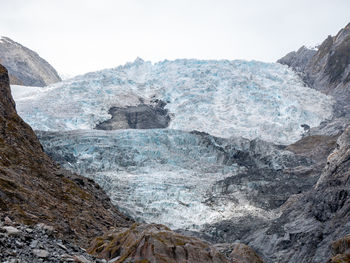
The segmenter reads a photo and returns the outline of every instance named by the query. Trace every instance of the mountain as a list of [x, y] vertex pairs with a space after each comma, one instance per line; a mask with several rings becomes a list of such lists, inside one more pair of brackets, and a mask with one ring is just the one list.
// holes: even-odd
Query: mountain
[[304, 47], [300, 48], [297, 52], [292, 52], [281, 58], [278, 62], [289, 66], [295, 70], [309, 86], [324, 93], [333, 97], [337, 101], [334, 105], [334, 115], [333, 119], [325, 122], [314, 132], [332, 135], [344, 130], [350, 119], [350, 44], [350, 23], [347, 26], [342, 29], [334, 36], [330, 36], [319, 46], [317, 51], [308, 49]]
[[7, 37], [2, 37], [0, 40], [0, 63], [8, 69], [10, 77], [11, 84], [21, 85], [28, 86], [37, 86], [42, 87], [54, 83], [61, 81], [61, 79], [56, 71], [47, 61], [42, 58], [35, 52], [29, 49], [14, 41]]
[[334, 37], [329, 36], [319, 47], [317, 51], [302, 47], [296, 52], [292, 52], [288, 54], [278, 62], [289, 66], [311, 87], [333, 97], [336, 102], [333, 106], [334, 116], [329, 120], [323, 121], [319, 127], [313, 128], [300, 140], [288, 146], [287, 149], [297, 154], [314, 159], [319, 165], [314, 166], [310, 171], [318, 180], [312, 187], [305, 191], [290, 196], [288, 200], [279, 208], [281, 215], [270, 221], [258, 221], [253, 218], [243, 219], [237, 223], [231, 219], [208, 226], [208, 231], [213, 231], [214, 235], [208, 238], [219, 243], [223, 238], [227, 241], [238, 239], [256, 249], [267, 262], [349, 262], [349, 243], [350, 221], [349, 176], [350, 122], [348, 114], [349, 104], [349, 82], [348, 78], [350, 61], [348, 52], [350, 48], [349, 24]]
[[[267, 226], [245, 237], [245, 241], [251, 246], [261, 252], [273, 262], [326, 262], [329, 258], [334, 257], [334, 261], [329, 262], [349, 262], [347, 261], [336, 261], [336, 254], [342, 254], [342, 258], [348, 258], [349, 254], [349, 243], [345, 242], [347, 236], [350, 232], [350, 228], [349, 224], [350, 220], [349, 176], [350, 166], [350, 127], [348, 127], [337, 140], [337, 145], [333, 152], [327, 157], [327, 164], [323, 170], [317, 183], [309, 190], [291, 198], [288, 205], [283, 212], [280, 217], [273, 221]], [[332, 251], [331, 245], [337, 248]], [[343, 242], [341, 248], [338, 244]]]
[[[350, 44], [350, 24], [342, 29], [334, 36], [330, 36], [315, 50], [311, 50], [304, 47], [300, 48], [297, 52], [291, 52], [277, 62], [290, 66], [298, 72], [302, 73], [304, 81], [314, 88], [328, 94], [334, 95], [339, 101], [344, 100], [349, 97], [348, 90], [350, 79], [350, 73], [349, 69], [350, 59], [350, 52], [349, 48]], [[345, 94], [345, 99], [340, 96]], [[339, 92], [343, 89], [342, 93]]]

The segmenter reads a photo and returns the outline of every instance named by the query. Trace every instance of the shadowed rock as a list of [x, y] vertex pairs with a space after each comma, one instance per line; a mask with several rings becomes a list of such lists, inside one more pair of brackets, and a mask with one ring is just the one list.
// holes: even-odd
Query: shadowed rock
[[111, 119], [97, 125], [95, 129], [104, 130], [129, 129], [148, 129], [165, 128], [169, 126], [170, 120], [170, 116], [168, 110], [164, 109], [166, 104], [158, 99], [155, 105], [151, 105], [141, 104], [137, 106], [130, 106], [123, 108], [117, 107], [113, 107], [109, 110], [109, 114], [113, 115]]
[[7, 70], [0, 64], [0, 213], [8, 214], [14, 219], [19, 222], [31, 225], [41, 222], [53, 227], [61, 238], [73, 240], [83, 247], [94, 237], [101, 234], [110, 227], [119, 225], [126, 226], [130, 224], [127, 218], [119, 213], [99, 186], [92, 181], [64, 170], [57, 165], [44, 153], [41, 145], [30, 126], [17, 115], [14, 102], [11, 95]]

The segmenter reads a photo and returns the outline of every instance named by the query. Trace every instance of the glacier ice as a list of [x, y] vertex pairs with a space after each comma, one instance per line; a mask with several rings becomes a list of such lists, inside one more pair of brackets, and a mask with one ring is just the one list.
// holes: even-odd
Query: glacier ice
[[[281, 169], [288, 166], [293, 154], [287, 151], [282, 151], [273, 146], [268, 144], [252, 146], [251, 141], [237, 138], [226, 139], [218, 138], [205, 134], [164, 129], [154, 130], [79, 131], [57, 132], [37, 132], [46, 152], [66, 168], [91, 178], [100, 184], [106, 191], [118, 208], [139, 221], [153, 222], [165, 224], [173, 228], [198, 229], [203, 225], [245, 215], [252, 215], [271, 219], [277, 215], [275, 211], [263, 209], [253, 205], [246, 198], [243, 192], [237, 191], [234, 198], [240, 202], [224, 199], [213, 204], [206, 201], [216, 195], [215, 182], [245, 171], [246, 167], [238, 164], [233, 156], [239, 151], [249, 153], [253, 156], [263, 156], [264, 160], [261, 164], [261, 168], [268, 163], [275, 169]], [[254, 187], [248, 185], [244, 188]]]
[[[279, 180], [278, 173], [265, 174], [253, 182], [243, 180], [240, 186], [230, 185], [231, 196], [227, 198], [217, 182], [250, 172], [247, 167], [277, 171], [299, 164], [293, 154], [267, 142], [288, 144], [300, 138], [303, 124], [313, 127], [332, 116], [333, 99], [305, 86], [297, 75], [285, 66], [273, 63], [222, 60], [218, 61], [192, 60], [185, 59], [152, 63], [138, 59], [134, 62], [115, 68], [90, 73], [42, 88], [33, 87], [11, 86], [18, 113], [35, 129], [47, 153], [66, 168], [91, 178], [100, 184], [119, 208], [137, 220], [162, 223], [174, 228], [197, 229], [204, 225], [235, 217], [250, 215], [268, 218], [275, 218], [278, 212], [257, 205], [249, 199], [249, 193], [257, 195], [257, 184], [266, 185]], [[142, 103], [151, 103], [155, 98], [167, 103], [166, 107], [173, 116], [168, 129], [99, 131], [94, 129], [96, 125], [112, 117], [107, 113], [111, 107], [137, 106]], [[240, 137], [258, 140], [251, 141]], [[213, 197], [214, 202], [207, 201]]]
[[19, 114], [36, 130], [55, 131], [63, 130], [92, 129], [99, 123], [111, 118], [107, 111], [113, 106], [119, 107], [139, 105], [141, 101], [148, 102], [155, 98], [168, 102], [166, 107], [174, 116], [168, 128], [188, 131], [195, 130], [202, 131], [220, 137], [242, 136], [249, 139], [260, 138], [267, 141], [283, 144], [291, 143], [299, 139], [303, 130], [300, 125], [305, 124], [314, 127], [324, 120], [331, 117], [333, 100], [329, 97], [305, 86], [294, 72], [283, 65], [272, 63], [220, 60], [222, 61], [185, 59], [158, 62], [154, 64], [139, 59], [120, 67], [90, 73], [43, 88], [25, 88], [12, 85], [12, 90]]

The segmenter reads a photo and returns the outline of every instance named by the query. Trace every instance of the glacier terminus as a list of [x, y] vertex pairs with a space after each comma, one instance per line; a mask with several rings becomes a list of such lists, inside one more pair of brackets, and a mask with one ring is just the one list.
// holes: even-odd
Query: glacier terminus
[[[162, 223], [176, 229], [200, 230], [203, 226], [227, 219], [249, 215], [260, 217], [267, 220], [279, 216], [275, 209], [287, 198], [286, 190], [289, 194], [297, 193], [303, 187], [297, 179], [286, 183], [284, 187], [276, 188], [275, 182], [284, 179], [283, 169], [295, 169], [300, 164], [312, 161], [294, 155], [283, 147], [300, 139], [305, 131], [304, 127], [316, 127], [323, 121], [332, 117], [332, 107], [334, 102], [332, 98], [306, 86], [295, 72], [284, 65], [251, 61], [206, 60], [184, 59], [151, 63], [138, 58], [134, 62], [114, 68], [93, 72], [44, 87], [33, 87], [11, 86], [19, 115], [34, 128], [46, 152], [64, 167], [93, 179], [103, 187], [117, 207], [138, 221]], [[161, 115], [168, 119], [162, 127], [154, 129], [132, 129], [148, 114], [155, 119]], [[116, 129], [106, 131], [96, 129], [99, 125], [113, 118]], [[269, 197], [269, 191], [280, 197], [274, 200]], [[248, 177], [254, 175], [254, 179]]]

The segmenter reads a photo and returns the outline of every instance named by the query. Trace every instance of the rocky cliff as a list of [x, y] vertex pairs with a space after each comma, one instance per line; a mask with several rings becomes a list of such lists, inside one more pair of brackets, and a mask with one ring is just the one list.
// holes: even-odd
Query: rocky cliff
[[10, 90], [8, 73], [5, 67], [0, 66], [0, 184], [0, 213], [9, 215], [14, 220], [28, 224], [33, 224], [41, 222], [54, 227], [62, 238], [73, 240], [85, 247], [91, 238], [103, 233], [111, 226], [126, 226], [130, 224], [127, 218], [120, 214], [110, 202], [108, 197], [93, 181], [74, 174], [69, 173], [55, 165], [43, 151], [42, 147], [30, 126], [25, 123], [17, 114]]
[[[304, 81], [316, 89], [335, 96], [338, 100], [345, 99], [339, 97], [341, 89], [347, 87], [350, 81], [350, 23], [345, 28], [341, 29], [336, 36], [330, 36], [319, 46], [317, 50], [311, 50], [305, 47], [300, 48], [297, 52], [291, 52], [284, 57], [278, 60], [279, 63], [287, 65], [291, 67], [296, 71], [303, 74]], [[342, 93], [349, 97], [348, 90], [343, 90]]]
[[12, 84], [30, 86], [46, 86], [53, 83], [61, 81], [61, 79], [56, 71], [47, 61], [40, 57], [37, 53], [6, 37], [2, 37], [0, 40], [0, 63], [6, 67], [9, 72], [11, 85]]
[[347, 249], [332, 250], [331, 247], [332, 242], [345, 236], [350, 233], [350, 192], [349, 188], [350, 164], [350, 128], [349, 126], [338, 139], [336, 148], [329, 156], [327, 160], [327, 164], [323, 171], [321, 176], [316, 185], [310, 190], [297, 196], [289, 207], [285, 209], [281, 216], [273, 222], [264, 230], [249, 237], [251, 246], [263, 250], [265, 255], [273, 262], [324, 262], [332, 256], [332, 252], [336, 254]]
[[311, 131], [316, 134], [322, 133], [329, 135], [333, 135], [343, 131], [350, 122], [350, 49], [350, 23], [347, 26], [340, 30], [336, 36], [330, 36], [319, 46], [317, 51], [308, 49], [304, 47], [300, 48], [297, 52], [292, 52], [281, 58], [278, 62], [289, 66], [295, 70], [303, 79], [306, 84], [313, 88], [329, 95], [332, 95], [336, 101], [334, 105], [334, 111], [335, 115], [333, 119], [322, 123], [318, 128]]

